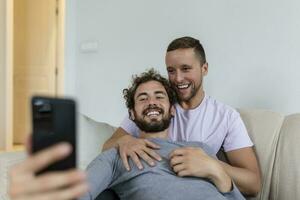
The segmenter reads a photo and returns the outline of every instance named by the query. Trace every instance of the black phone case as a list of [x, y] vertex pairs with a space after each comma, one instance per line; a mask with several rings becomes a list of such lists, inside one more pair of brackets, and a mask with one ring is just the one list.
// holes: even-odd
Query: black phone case
[[38, 172], [37, 174], [39, 174], [50, 171], [57, 171], [70, 169], [76, 167], [76, 108], [74, 100], [68, 99], [64, 99], [44, 97], [32, 97], [32, 115], [33, 125], [32, 148], [32, 152], [34, 153], [41, 150], [60, 142], [66, 142], [71, 144], [73, 151], [69, 156], [62, 160], [57, 162]]

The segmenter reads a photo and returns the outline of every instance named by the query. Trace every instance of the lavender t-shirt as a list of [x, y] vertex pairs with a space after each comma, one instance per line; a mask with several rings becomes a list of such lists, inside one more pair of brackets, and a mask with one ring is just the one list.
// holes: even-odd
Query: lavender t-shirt
[[[216, 154], [222, 146], [225, 152], [242, 148], [253, 146], [253, 144], [248, 134], [244, 124], [239, 114], [235, 109], [216, 100], [209, 96], [206, 95], [200, 105], [193, 109], [185, 110], [178, 104], [175, 103], [176, 113], [170, 124], [169, 131], [169, 138], [173, 141], [197, 141], [202, 142], [210, 146]], [[121, 124], [121, 127], [127, 132], [137, 137], [139, 135], [140, 131], [133, 121], [132, 122], [127, 115]]]

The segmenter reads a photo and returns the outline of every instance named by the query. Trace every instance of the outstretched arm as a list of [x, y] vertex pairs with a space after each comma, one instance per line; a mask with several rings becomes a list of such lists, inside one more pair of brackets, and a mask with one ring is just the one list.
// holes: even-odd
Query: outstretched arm
[[10, 176], [9, 195], [12, 200], [26, 199], [31, 200], [52, 199], [61, 200], [74, 199], [78, 197], [87, 191], [87, 185], [85, 181], [85, 173], [81, 172], [78, 170], [71, 170], [60, 172], [50, 172], [37, 176], [35, 174], [36, 172], [53, 163], [64, 158], [71, 153], [71, 146], [67, 144], [60, 144], [49, 148], [30, 156], [23, 162], [13, 167], [10, 172]]

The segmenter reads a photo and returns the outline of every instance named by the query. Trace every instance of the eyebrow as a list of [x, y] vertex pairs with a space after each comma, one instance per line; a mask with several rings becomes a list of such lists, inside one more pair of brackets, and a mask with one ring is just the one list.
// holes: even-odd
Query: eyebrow
[[162, 91], [155, 91], [155, 94], [162, 94], [166, 96], [167, 96], [166, 92]]
[[187, 64], [183, 64], [179, 67], [192, 67], [192, 66]]
[[145, 92], [141, 92], [143, 93], [139, 93], [136, 98], [140, 97], [141, 96], [146, 95], [147, 97], [147, 93]]
[[[156, 91], [153, 93], [157, 94], [161, 94], [165, 96], [167, 96], [166, 92], [162, 91]], [[137, 98], [144, 95], [148, 96], [148, 93], [144, 92], [142, 92], [138, 94], [136, 98]]]

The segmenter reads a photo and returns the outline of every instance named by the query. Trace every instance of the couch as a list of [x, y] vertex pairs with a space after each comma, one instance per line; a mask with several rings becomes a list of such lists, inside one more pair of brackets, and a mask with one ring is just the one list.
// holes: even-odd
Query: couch
[[[291, 200], [300, 199], [300, 166], [300, 133], [300, 114], [295, 114], [284, 116], [282, 114], [266, 110], [252, 109], [238, 109], [250, 135], [255, 145], [255, 150], [257, 154], [262, 174], [262, 189], [257, 197], [247, 198], [254, 200]], [[99, 153], [104, 141], [114, 132], [115, 128], [107, 124], [96, 122], [80, 114], [79, 121], [79, 167], [84, 169], [91, 160]], [[25, 158], [24, 152], [16, 152], [12, 153], [0, 153], [0, 200], [8, 200], [6, 193], [7, 185], [7, 170], [15, 163], [19, 162]]]

